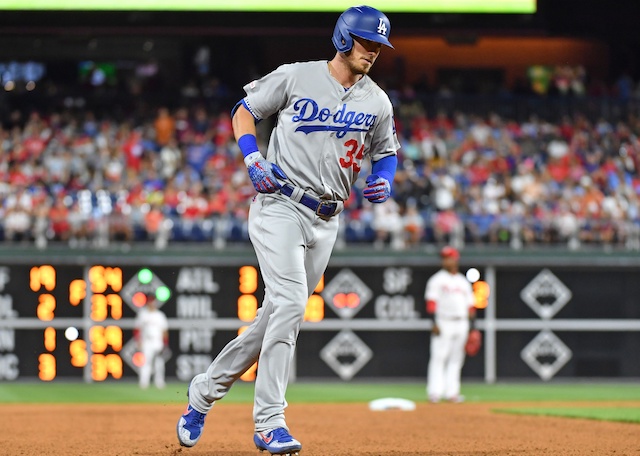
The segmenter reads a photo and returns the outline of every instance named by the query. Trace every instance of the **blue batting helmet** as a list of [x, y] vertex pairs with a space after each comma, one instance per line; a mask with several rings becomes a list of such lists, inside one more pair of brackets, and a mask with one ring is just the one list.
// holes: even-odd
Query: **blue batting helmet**
[[356, 6], [348, 9], [341, 14], [337, 21], [333, 34], [332, 41], [338, 52], [347, 52], [353, 48], [353, 40], [352, 35], [368, 40], [380, 43], [393, 48], [392, 44], [389, 42], [390, 28], [390, 22], [385, 14], [374, 8], [367, 6]]

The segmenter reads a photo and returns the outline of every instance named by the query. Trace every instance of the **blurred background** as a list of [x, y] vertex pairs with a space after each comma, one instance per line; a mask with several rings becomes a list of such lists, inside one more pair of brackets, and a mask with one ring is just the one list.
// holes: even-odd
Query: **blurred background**
[[[237, 166], [240, 155], [230, 127], [229, 109], [243, 96], [242, 86], [281, 64], [301, 60], [332, 58], [334, 52], [330, 38], [340, 8], [336, 11], [306, 12], [202, 11], [3, 11], [0, 17], [1, 222], [0, 237], [4, 243], [66, 243], [71, 246], [104, 245], [110, 242], [157, 242], [159, 247], [179, 243], [246, 244], [247, 201], [255, 194], [243, 168]], [[360, 180], [343, 215], [342, 242], [400, 249], [445, 242], [518, 248], [554, 245], [559, 248], [640, 248], [638, 197], [638, 109], [639, 97], [638, 38], [628, 32], [639, 7], [632, 1], [619, 2], [614, 9], [600, 1], [522, 1], [533, 13], [414, 13], [389, 10], [395, 51], [384, 50], [371, 75], [390, 94], [396, 109], [397, 130], [403, 147], [392, 203], [374, 207], [363, 203]], [[403, 9], [431, 2], [403, 2]]]
[[[640, 312], [637, 300], [640, 239], [640, 35], [634, 32], [640, 7], [637, 1], [530, 0], [467, 2], [372, 2], [391, 19], [394, 50], [384, 49], [370, 76], [391, 96], [402, 149], [391, 201], [373, 207], [361, 197], [364, 179], [358, 181], [341, 217], [342, 229], [329, 270], [311, 300], [299, 350], [308, 350], [296, 369], [299, 377], [423, 377], [426, 371], [429, 325], [423, 303], [424, 284], [438, 266], [437, 250], [448, 243], [461, 249], [463, 268], [474, 268], [481, 329], [485, 331], [485, 352], [466, 363], [465, 375], [493, 382], [501, 378], [640, 377], [637, 353]], [[341, 2], [154, 2], [0, 2], [0, 293], [0, 381], [34, 376], [44, 380], [76, 376], [91, 381], [133, 376], [138, 370], [126, 347], [137, 307], [136, 293], [160, 290], [172, 330], [167, 375], [184, 381], [197, 373], [255, 311], [261, 298], [261, 283], [247, 234], [247, 209], [254, 192], [232, 133], [229, 110], [244, 94], [242, 86], [287, 62], [332, 58], [335, 52], [330, 39], [338, 15], [353, 3]], [[259, 135], [264, 147], [272, 124], [263, 121]], [[416, 348], [399, 356], [393, 346]]]

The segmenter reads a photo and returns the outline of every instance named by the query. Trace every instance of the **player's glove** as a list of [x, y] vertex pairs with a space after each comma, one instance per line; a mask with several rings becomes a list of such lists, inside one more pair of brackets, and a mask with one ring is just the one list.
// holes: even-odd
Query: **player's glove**
[[367, 186], [363, 192], [365, 198], [373, 203], [381, 203], [385, 201], [390, 197], [391, 191], [391, 186], [388, 180], [376, 174], [369, 175], [366, 180]]
[[465, 346], [465, 351], [468, 356], [475, 356], [479, 351], [482, 345], [482, 334], [478, 329], [474, 329], [469, 332], [467, 340]]
[[248, 173], [255, 189], [261, 193], [273, 193], [283, 186], [278, 182], [278, 179], [286, 180], [287, 176], [279, 166], [264, 159], [260, 152], [255, 152], [245, 156], [245, 163], [248, 169]]
[[166, 360], [170, 359], [172, 356], [172, 350], [168, 347], [170, 346], [165, 345], [162, 350], [160, 354], [160, 357]]

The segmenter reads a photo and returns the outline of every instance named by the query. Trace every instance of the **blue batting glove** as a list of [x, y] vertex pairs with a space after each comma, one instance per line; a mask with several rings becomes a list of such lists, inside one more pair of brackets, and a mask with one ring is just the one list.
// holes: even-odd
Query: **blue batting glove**
[[283, 186], [278, 182], [278, 179], [286, 180], [287, 176], [279, 166], [264, 159], [259, 152], [255, 152], [244, 158], [247, 165], [249, 176], [256, 191], [263, 193], [274, 193]]
[[385, 201], [390, 197], [391, 191], [391, 186], [388, 180], [373, 173], [372, 175], [368, 176], [366, 180], [367, 186], [363, 192], [365, 198], [373, 203], [381, 203]]

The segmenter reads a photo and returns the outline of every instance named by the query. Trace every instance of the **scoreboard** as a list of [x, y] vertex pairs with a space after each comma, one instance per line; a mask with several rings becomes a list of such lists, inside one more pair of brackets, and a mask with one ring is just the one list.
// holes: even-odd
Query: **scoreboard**
[[[154, 294], [169, 323], [169, 349], [164, 354], [167, 379], [187, 382], [206, 369], [220, 350], [252, 322], [263, 299], [263, 282], [254, 258], [239, 256], [209, 258], [145, 256], [103, 256], [85, 254], [69, 257], [11, 257], [0, 263], [0, 382], [28, 379], [51, 382], [73, 379], [94, 382], [136, 380], [143, 360], [133, 336], [135, 319], [148, 294]], [[484, 333], [484, 347], [477, 356], [466, 358], [462, 375], [492, 382], [499, 378], [610, 377], [640, 377], [635, 347], [640, 344], [640, 321], [638, 265], [560, 265], [550, 268], [543, 264], [475, 264], [471, 257], [460, 267], [474, 287], [479, 327]], [[423, 295], [428, 278], [439, 269], [438, 257], [413, 259], [334, 258], [307, 303], [292, 370], [293, 378], [350, 380], [354, 378], [425, 378], [429, 356], [431, 322], [426, 313]], [[253, 381], [260, 367], [254, 365], [241, 379]]]
[[[0, 381], [13, 381], [24, 378], [36, 378], [45, 382], [77, 378], [90, 382], [97, 382], [136, 378], [143, 359], [132, 336], [137, 312], [145, 304], [147, 293], [155, 294], [159, 308], [166, 314], [169, 322], [169, 346], [165, 358], [167, 377], [185, 381], [204, 371], [223, 346], [252, 322], [263, 298], [263, 286], [258, 267], [250, 262], [233, 265], [209, 266], [183, 264], [137, 265], [129, 261], [121, 265], [117, 262], [80, 264], [28, 263], [0, 265]], [[422, 376], [426, 366], [430, 322], [427, 316], [423, 298], [426, 279], [438, 269], [433, 266], [407, 267], [329, 267], [307, 303], [296, 366], [299, 376], [339, 376], [347, 381], [360, 371], [376, 376], [376, 355], [389, 357], [378, 361], [381, 371], [400, 358], [389, 349], [401, 343], [403, 351], [410, 344], [415, 359], [398, 369], [396, 375]], [[478, 308], [487, 306], [487, 283], [479, 280], [475, 285]], [[249, 382], [255, 378], [255, 365], [241, 378]]]
[[20, 377], [36, 377], [44, 381], [80, 376], [90, 381], [103, 381], [109, 378], [117, 379], [136, 373], [142, 361], [133, 341], [133, 326], [137, 310], [145, 304], [147, 293], [155, 294], [160, 309], [167, 314], [170, 322], [172, 352], [189, 354], [179, 362], [183, 364], [197, 364], [198, 369], [209, 364], [213, 348], [211, 341], [216, 328], [237, 330], [254, 318], [260, 298], [259, 275], [256, 267], [248, 265], [237, 268], [181, 267], [143, 267], [96, 264], [85, 266], [44, 264], [0, 266], [0, 380], [14, 380]]

